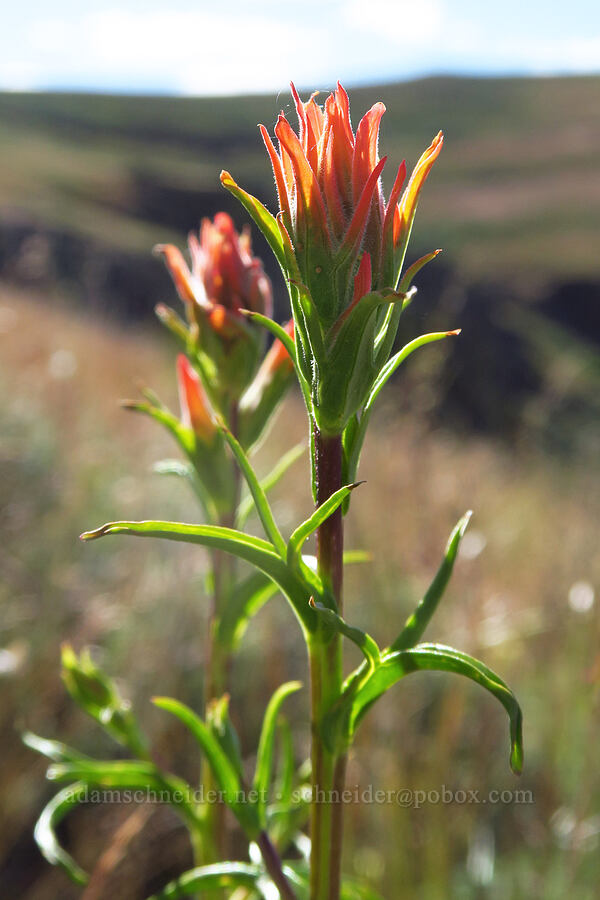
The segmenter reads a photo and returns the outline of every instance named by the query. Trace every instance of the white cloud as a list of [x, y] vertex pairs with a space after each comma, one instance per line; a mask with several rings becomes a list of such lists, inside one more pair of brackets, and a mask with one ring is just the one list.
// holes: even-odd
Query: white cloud
[[598, 71], [600, 67], [600, 35], [597, 28], [586, 34], [556, 35], [533, 27], [520, 29], [514, 17], [497, 14], [492, 20], [481, 15], [467, 15], [460, 3], [436, 0], [305, 0], [301, 7], [276, 0], [256, 0], [251, 6], [237, 0], [226, 3], [173, 0], [174, 9], [148, 2], [145, 6], [132, 7], [133, 0], [122, 0], [122, 7], [67, 8], [58, 0], [51, 17], [40, 14], [20, 22], [20, 39], [5, 39], [0, 48], [0, 86], [17, 89], [52, 86], [93, 87], [108, 89], [159, 89], [184, 93], [215, 94], [286, 91], [290, 77], [306, 88], [330, 85], [339, 78], [346, 83], [443, 71], [523, 72]]
[[446, 15], [444, 4], [439, 0], [421, 0], [417, 3], [412, 0], [351, 0], [341, 6], [343, 17], [349, 26], [364, 33], [374, 35], [385, 44], [392, 43], [410, 50], [411, 46], [431, 43], [442, 31]]
[[273, 90], [275, 85], [286, 86], [291, 74], [300, 81], [311, 81], [311, 73], [324, 69], [317, 55], [314, 25], [294, 27], [293, 40], [286, 22], [254, 15], [232, 16], [225, 7], [223, 11], [184, 10], [139, 12], [111, 9], [85, 15], [65, 22], [38, 22], [33, 25], [30, 36], [31, 48], [48, 67], [59, 65], [60, 71], [78, 73], [85, 63], [85, 70], [100, 79], [108, 73], [127, 82], [128, 77], [148, 77], [154, 84], [161, 81], [182, 92], [221, 94]]

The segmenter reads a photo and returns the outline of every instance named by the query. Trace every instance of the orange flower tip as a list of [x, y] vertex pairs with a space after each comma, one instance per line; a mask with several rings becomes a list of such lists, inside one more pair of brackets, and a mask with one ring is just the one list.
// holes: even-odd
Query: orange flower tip
[[462, 329], [457, 329], [446, 332], [447, 336], [457, 336], [461, 334]]
[[316, 604], [313, 596], [312, 595], [309, 599], [309, 606], [314, 609], [316, 608]]
[[230, 173], [226, 170], [222, 170], [220, 174], [220, 180], [223, 185], [230, 184], [236, 184]]

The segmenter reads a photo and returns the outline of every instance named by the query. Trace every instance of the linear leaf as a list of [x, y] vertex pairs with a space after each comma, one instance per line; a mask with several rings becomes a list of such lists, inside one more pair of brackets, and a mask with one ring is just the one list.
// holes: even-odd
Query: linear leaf
[[348, 638], [360, 649], [364, 656], [367, 664], [367, 669], [365, 674], [368, 678], [369, 673], [374, 672], [380, 661], [380, 652], [377, 644], [372, 637], [360, 629], [349, 625], [344, 619], [335, 612], [319, 603], [313, 603], [314, 607], [332, 629]]
[[125, 760], [109, 761], [83, 760], [75, 762], [54, 764], [47, 770], [47, 779], [54, 781], [68, 781], [75, 779], [89, 785], [108, 790], [144, 790], [157, 793], [161, 796], [166, 795], [170, 804], [176, 809], [186, 821], [195, 827], [198, 823], [194, 809], [190, 801], [192, 790], [185, 780], [160, 770], [152, 763], [138, 760]]
[[253, 787], [258, 796], [257, 807], [260, 825], [263, 829], [266, 824], [266, 800], [271, 780], [273, 763], [274, 744], [276, 731], [277, 717], [282, 704], [286, 697], [303, 687], [301, 683], [295, 680], [282, 685], [276, 690], [268, 704], [263, 721], [257, 754], [256, 768], [253, 783]]
[[219, 427], [231, 449], [242, 472], [254, 501], [260, 519], [266, 534], [279, 554], [283, 558], [286, 552], [286, 545], [277, 525], [264, 490], [246, 454], [241, 445], [221, 420]]
[[473, 511], [467, 511], [454, 528], [447, 543], [444, 558], [431, 584], [416, 609], [406, 622], [400, 634], [389, 648], [389, 652], [407, 649], [417, 644], [421, 638], [438, 605], [451, 577], [461, 540], [467, 527]]
[[250, 620], [279, 589], [278, 585], [261, 571], [254, 571], [247, 578], [235, 585], [226, 605], [218, 625], [219, 633], [219, 641], [225, 646], [236, 647], [241, 639]]
[[74, 750], [66, 745], [60, 742], [43, 738], [30, 732], [25, 732], [22, 736], [23, 743], [28, 747], [55, 762], [65, 762], [92, 761], [91, 757]]
[[192, 710], [184, 704], [174, 699], [165, 697], [157, 697], [152, 699], [156, 706], [169, 712], [181, 720], [194, 736], [202, 749], [212, 769], [220, 789], [223, 793], [225, 801], [230, 807], [248, 834], [254, 836], [257, 832], [257, 824], [254, 810], [243, 802], [242, 785], [238, 773], [206, 723]]
[[427, 344], [441, 340], [446, 337], [460, 335], [460, 330], [444, 332], [438, 332], [422, 335], [407, 344], [383, 365], [371, 389], [358, 423], [350, 421], [349, 426], [353, 431], [345, 436], [344, 446], [345, 456], [346, 477], [354, 479], [358, 469], [358, 465], [370, 418], [373, 407], [379, 393], [385, 384], [401, 363], [417, 349]]
[[287, 558], [290, 565], [298, 562], [301, 548], [306, 539], [319, 528], [340, 505], [343, 501], [360, 483], [356, 483], [344, 486], [336, 491], [323, 503], [292, 533], [287, 546]]
[[276, 787], [278, 802], [284, 805], [288, 805], [291, 801], [294, 782], [295, 767], [294, 752], [291, 729], [288, 721], [282, 716], [279, 721], [279, 744], [280, 750], [279, 755], [278, 778]]
[[257, 226], [262, 232], [284, 272], [286, 271], [285, 257], [283, 247], [283, 243], [277, 221], [273, 216], [259, 200], [238, 186], [229, 172], [223, 170], [220, 177], [222, 185], [238, 199], [254, 220]]
[[196, 893], [200, 890], [244, 888], [255, 889], [262, 872], [258, 866], [236, 862], [224, 862], [192, 869], [171, 882], [157, 894], [152, 895], [148, 900], [173, 900]]
[[450, 336], [456, 336], [460, 334], [460, 329], [451, 331], [430, 333], [417, 337], [406, 345], [392, 357], [388, 361], [382, 368], [372, 388], [366, 403], [365, 408], [370, 408], [373, 404], [379, 392], [387, 381], [403, 361], [417, 349], [427, 344], [438, 341]]
[[521, 773], [523, 761], [522, 728], [522, 715], [520, 707], [513, 693], [503, 680], [480, 661], [462, 652], [440, 644], [429, 643], [418, 645], [411, 649], [395, 652], [383, 657], [381, 663], [368, 680], [363, 683], [353, 700], [352, 709], [352, 731], [373, 703], [394, 684], [410, 673], [421, 670], [447, 671], [462, 675], [482, 686], [500, 701], [509, 715], [511, 748], [510, 763], [512, 770], [517, 774]]
[[304, 627], [312, 632], [316, 626], [316, 618], [308, 603], [310, 593], [302, 580], [295, 575], [277, 553], [271, 543], [236, 530], [219, 526], [199, 525], [161, 521], [121, 522], [107, 523], [99, 528], [81, 535], [81, 539], [86, 541], [112, 534], [120, 533], [143, 537], [155, 537], [196, 544], [225, 551], [245, 560], [264, 572], [277, 584], [288, 598], [295, 612]]
[[50, 864], [62, 867], [74, 882], [82, 886], [88, 883], [89, 876], [61, 846], [58, 841], [55, 829], [73, 806], [85, 799], [88, 787], [82, 782], [76, 782], [58, 793], [46, 806], [42, 812], [35, 826], [34, 833], [34, 838], [42, 854]]
[[[303, 442], [293, 447], [282, 456], [267, 476], [260, 481], [260, 485], [265, 494], [269, 492], [279, 481], [291, 466], [305, 453], [306, 446]], [[244, 498], [239, 505], [236, 520], [238, 527], [240, 527], [244, 524], [254, 508], [254, 501], [251, 495]]]

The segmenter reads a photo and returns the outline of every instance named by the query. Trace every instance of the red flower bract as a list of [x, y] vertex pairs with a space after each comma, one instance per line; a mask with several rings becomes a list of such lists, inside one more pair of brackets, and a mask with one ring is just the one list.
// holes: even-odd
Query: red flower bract
[[273, 167], [280, 205], [280, 221], [291, 241], [302, 277], [307, 285], [314, 283], [314, 262], [319, 266], [321, 256], [338, 261], [349, 257], [355, 260], [365, 251], [371, 256], [372, 279], [369, 289], [394, 288], [397, 282], [421, 187], [441, 149], [444, 138], [440, 132], [420, 159], [404, 192], [400, 197], [406, 173], [405, 162], [400, 165], [387, 206], [384, 200], [380, 176], [386, 161], [378, 156], [379, 126], [386, 107], [380, 102], [375, 103], [359, 122], [355, 135], [352, 130], [348, 97], [340, 83], [321, 108], [313, 95], [303, 104], [293, 84], [292, 89], [299, 122], [298, 135], [281, 113], [274, 130], [280, 147], [277, 151], [264, 125], [261, 131]]
[[213, 441], [217, 428], [206, 392], [197, 374], [184, 354], [179, 354], [177, 358], [177, 378], [182, 424], [193, 430], [196, 436], [202, 443], [209, 444]]
[[229, 215], [222, 212], [215, 216], [214, 221], [203, 219], [198, 239], [194, 233], [189, 234], [188, 243], [191, 261], [191, 271], [178, 248], [173, 245], [158, 245], [155, 251], [162, 253], [178, 292], [188, 310], [188, 317], [193, 321], [207, 322], [212, 329], [226, 337], [234, 337], [239, 331], [240, 311], [245, 309], [271, 316], [272, 306], [272, 295], [270, 282], [263, 269], [261, 261], [252, 255], [251, 241], [249, 229], [245, 227], [239, 235]]

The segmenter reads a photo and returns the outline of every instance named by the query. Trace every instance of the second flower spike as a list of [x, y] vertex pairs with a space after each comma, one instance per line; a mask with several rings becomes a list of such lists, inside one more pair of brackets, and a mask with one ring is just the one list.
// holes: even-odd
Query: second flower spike
[[155, 251], [163, 255], [179, 295], [185, 306], [191, 341], [190, 349], [195, 357], [211, 399], [221, 413], [226, 414], [231, 403], [237, 401], [256, 373], [263, 349], [263, 335], [260, 329], [244, 318], [243, 311], [248, 310], [270, 316], [272, 312], [272, 296], [271, 285], [259, 259], [253, 256], [249, 228], [237, 233], [231, 218], [221, 211], [213, 220], [203, 219], [198, 237], [193, 232], [188, 239], [191, 268], [186, 262], [180, 250], [175, 245], [158, 245]]

